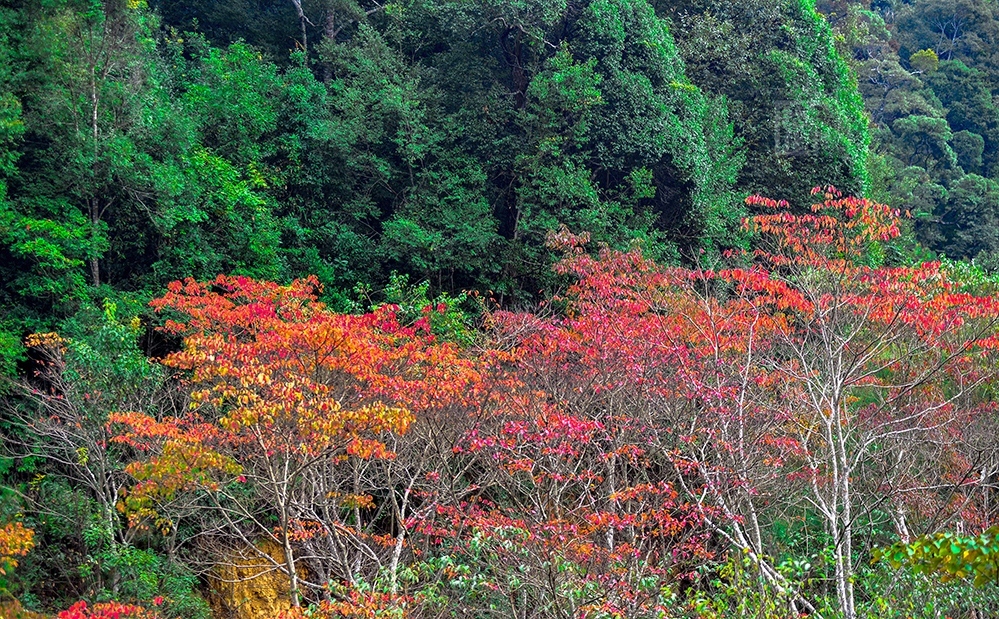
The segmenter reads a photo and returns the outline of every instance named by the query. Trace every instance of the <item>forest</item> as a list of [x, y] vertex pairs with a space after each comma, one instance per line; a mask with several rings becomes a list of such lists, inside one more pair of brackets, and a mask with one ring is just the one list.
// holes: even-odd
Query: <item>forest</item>
[[999, 0], [0, 0], [0, 619], [798, 619], [985, 619], [999, 611]]

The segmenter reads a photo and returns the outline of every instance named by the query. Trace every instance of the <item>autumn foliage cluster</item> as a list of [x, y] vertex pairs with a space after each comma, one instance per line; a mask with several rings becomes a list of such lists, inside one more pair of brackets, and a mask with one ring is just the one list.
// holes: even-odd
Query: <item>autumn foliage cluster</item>
[[[177, 282], [152, 305], [183, 346], [160, 360], [184, 404], [169, 411], [110, 411], [111, 442], [132, 455], [118, 508], [129, 529], [174, 540], [184, 560], [225, 562], [239, 556], [287, 580], [289, 616], [347, 617], [415, 616], [614, 617], [731, 616], [725, 584], [746, 577], [778, 616], [866, 616], [872, 597], [855, 586], [875, 543], [906, 542], [943, 525], [981, 531], [997, 522], [980, 459], [996, 411], [992, 392], [997, 366], [999, 298], [987, 283], [968, 281], [946, 265], [886, 266], [871, 257], [899, 234], [899, 213], [868, 200], [843, 197], [830, 188], [819, 192], [811, 213], [790, 215], [782, 203], [754, 196], [749, 202], [762, 213], [744, 223], [760, 239], [754, 251], [731, 251], [717, 266], [679, 267], [656, 264], [637, 250], [588, 252], [587, 239], [562, 230], [549, 240], [565, 256], [555, 269], [572, 284], [533, 312], [488, 312], [477, 342], [459, 345], [433, 322], [447, 308], [431, 306], [407, 321], [392, 304], [358, 315], [335, 314], [319, 300], [316, 280], [298, 280], [286, 286], [239, 277]], [[65, 617], [146, 616], [82, 605]], [[802, 550], [785, 531], [810, 528], [819, 548]]]

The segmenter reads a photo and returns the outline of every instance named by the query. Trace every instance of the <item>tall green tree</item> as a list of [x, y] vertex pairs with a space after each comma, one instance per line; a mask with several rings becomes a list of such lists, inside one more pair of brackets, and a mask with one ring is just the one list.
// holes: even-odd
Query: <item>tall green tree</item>
[[[16, 221], [9, 207], [7, 185], [9, 177], [16, 173], [16, 163], [19, 155], [18, 146], [24, 131], [20, 102], [13, 90], [15, 55], [9, 33], [19, 24], [19, 14], [6, 7], [0, 7], [0, 246], [7, 246], [18, 234], [14, 228]], [[16, 362], [23, 355], [14, 317], [8, 316], [0, 321], [0, 377], [13, 374]], [[17, 296], [8, 288], [4, 287], [0, 289], [0, 305], [9, 308], [17, 308]], [[6, 267], [0, 267], [0, 276], [5, 279], [17, 276], [17, 271], [11, 268], [9, 262]]]
[[[946, 119], [953, 133], [966, 132], [959, 141], [974, 152], [978, 152], [978, 147], [971, 144], [981, 141], [981, 150], [978, 156], [982, 159], [977, 165], [984, 174], [993, 178], [999, 178], [999, 108], [996, 104], [987, 72], [969, 67], [960, 61], [946, 61], [941, 63], [939, 69], [925, 79], [926, 83], [946, 111]], [[973, 154], [966, 160], [970, 167], [975, 167], [976, 156]], [[992, 88], [999, 87], [999, 82], [993, 82]], [[976, 170], [967, 169], [970, 173]]]
[[[379, 189], [363, 192], [373, 213], [385, 215], [389, 251], [404, 265], [406, 247], [437, 254], [447, 263], [471, 266], [502, 292], [537, 289], [544, 277], [542, 266], [550, 259], [542, 248], [545, 231], [564, 224], [616, 245], [643, 238], [653, 252], [672, 246], [686, 252], [705, 244], [732, 243], [739, 210], [730, 188], [740, 162], [724, 103], [710, 99], [689, 81], [667, 25], [644, 0], [590, 1], [573, 7], [563, 2], [412, 2], [396, 13], [378, 14], [349, 39], [323, 51], [338, 96], [346, 101], [392, 86], [400, 97], [380, 96], [378, 105], [366, 104], [366, 127], [396, 127], [394, 143], [366, 149], [353, 161], [377, 160], [369, 169], [408, 187], [379, 200]], [[376, 87], [357, 88], [388, 63], [410, 67], [387, 72], [407, 77], [405, 83], [381, 78]], [[444, 205], [433, 193], [434, 185], [461, 197], [467, 215]], [[455, 234], [478, 240], [474, 247], [448, 248], [438, 240]], [[412, 103], [387, 117], [396, 101], [409, 99]], [[438, 269], [421, 256], [419, 269]], [[470, 280], [449, 272], [442, 279]], [[490, 222], [470, 231], [469, 222]], [[353, 114], [357, 104], [335, 115]], [[390, 62], [393, 48], [404, 52]], [[454, 221], [441, 214], [459, 212]]]
[[657, 11], [671, 19], [691, 81], [709, 93], [727, 97], [736, 135], [745, 142], [746, 163], [739, 172], [737, 187], [745, 192], [781, 195], [799, 206], [807, 205], [810, 188], [829, 183], [856, 195], [867, 190], [868, 123], [854, 77], [836, 48], [831, 28], [810, 0], [726, 0], [722, 1], [684, 0], [680, 2], [656, 2]]

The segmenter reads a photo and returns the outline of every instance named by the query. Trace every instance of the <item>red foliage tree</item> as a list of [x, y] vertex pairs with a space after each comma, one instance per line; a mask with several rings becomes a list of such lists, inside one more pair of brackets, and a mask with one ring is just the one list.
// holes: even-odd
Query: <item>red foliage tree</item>
[[[867, 200], [842, 197], [830, 188], [809, 214], [793, 215], [781, 210], [783, 204], [756, 196], [749, 201], [775, 211], [746, 221], [746, 227], [760, 236], [762, 249], [729, 257], [742, 268], [706, 269], [663, 268], [633, 252], [602, 251], [597, 258], [580, 251], [581, 240], [563, 232], [552, 239], [568, 249], [558, 269], [577, 278], [563, 299], [564, 315], [543, 320], [531, 315], [500, 315], [499, 324], [521, 343], [529, 372], [554, 400], [586, 413], [599, 427], [641, 428], [641, 456], [673, 470], [667, 481], [698, 506], [704, 523], [747, 555], [793, 607], [816, 611], [796, 584], [787, 581], [766, 558], [774, 555], [764, 532], [790, 509], [812, 509], [823, 519], [832, 538], [832, 576], [841, 612], [855, 617], [853, 543], [856, 521], [879, 505], [891, 505], [900, 535], [906, 535], [906, 520], [953, 505], [955, 486], [967, 518], [974, 518], [973, 501], [967, 500], [978, 477], [960, 452], [962, 430], [992, 407], [981, 388], [994, 376], [999, 298], [969, 290], [937, 262], [907, 268], [869, 265], [879, 246], [899, 234], [897, 212]], [[619, 461], [612, 455], [589, 472], [600, 475], [608, 497], [618, 488]], [[623, 443], [606, 436], [607, 454], [614, 454]]]
[[98, 603], [91, 607], [84, 601], [79, 601], [66, 610], [59, 613], [56, 619], [156, 619], [157, 615], [140, 606], [115, 602]]

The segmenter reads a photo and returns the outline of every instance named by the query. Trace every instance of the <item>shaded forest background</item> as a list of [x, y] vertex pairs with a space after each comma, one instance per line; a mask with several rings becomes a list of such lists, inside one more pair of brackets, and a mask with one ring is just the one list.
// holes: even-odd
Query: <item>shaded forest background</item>
[[763, 193], [803, 207], [813, 186], [832, 184], [849, 194], [864, 194], [912, 213], [914, 222], [903, 255], [930, 252], [992, 264], [999, 242], [996, 210], [999, 172], [998, 47], [995, 3], [975, 0], [862, 3], [601, 1], [435, 2], [270, 1], [4, 2], [0, 14], [0, 295], [4, 308], [2, 357], [10, 371], [25, 333], [53, 328], [89, 301], [124, 292], [152, 296], [173, 278], [236, 273], [281, 280], [315, 272], [338, 302], [349, 303], [358, 284], [382, 287], [393, 271], [430, 283], [434, 291], [488, 290], [503, 304], [529, 301], [551, 286], [543, 234], [561, 224], [618, 248], [639, 241], [651, 256], [675, 262], [747, 243], [738, 230], [746, 194]]
[[[357, 315], [384, 301], [400, 304], [403, 322], [418, 320], [422, 306], [442, 300], [441, 331], [471, 341], [472, 295], [491, 307], [523, 309], [564, 289], [569, 278], [551, 269], [561, 254], [544, 240], [561, 226], [617, 250], [634, 248], [663, 266], [720, 265], [729, 250], [754, 250], [758, 241], [741, 224], [759, 205], [744, 198], [756, 194], [786, 200], [792, 213], [807, 213], [813, 187], [832, 185], [847, 195], [867, 197], [909, 214], [899, 235], [872, 245], [871, 264], [895, 266], [939, 258], [974, 261], [977, 285], [999, 265], [999, 5], [995, 0], [835, 1], [789, 0], [149, 0], [0, 0], [0, 374], [16, 380], [45, 368], [33, 333], [57, 331], [70, 341], [68, 385], [101, 394], [83, 407], [103, 429], [110, 407], [168, 408], [174, 404], [142, 400], [166, 381], [162, 369], [145, 361], [176, 349], [181, 339], [153, 331], [161, 320], [146, 305], [176, 279], [210, 280], [221, 273], [285, 283], [314, 274], [329, 309]], [[123, 520], [104, 530], [93, 521], [115, 511], [117, 497], [99, 497], [62, 469], [93, 467], [85, 450], [54, 466], [43, 456], [0, 457], [0, 474], [14, 492], [0, 501], [3, 518], [15, 520], [26, 494], [60, 509], [30, 514], [39, 547], [2, 586], [30, 607], [49, 610], [107, 594], [145, 600], [167, 591], [178, 616], [207, 617], [201, 579], [149, 540], [123, 539]], [[3, 418], [3, 432], [17, 436], [18, 419]], [[123, 478], [122, 464], [109, 455], [113, 475]]]

